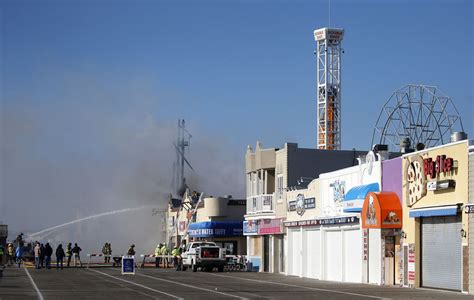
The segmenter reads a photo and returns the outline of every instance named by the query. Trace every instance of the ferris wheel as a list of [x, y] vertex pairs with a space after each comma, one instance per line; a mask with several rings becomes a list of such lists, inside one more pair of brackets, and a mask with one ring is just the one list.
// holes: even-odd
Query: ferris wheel
[[455, 106], [450, 97], [442, 94], [436, 86], [414, 85], [407, 85], [393, 93], [381, 110], [374, 129], [372, 139], [372, 144], [387, 144], [391, 151], [400, 151], [400, 144], [408, 138], [412, 145], [423, 144], [426, 148], [444, 144], [450, 141], [451, 134], [455, 132], [463, 132], [463, 127], [461, 118]]

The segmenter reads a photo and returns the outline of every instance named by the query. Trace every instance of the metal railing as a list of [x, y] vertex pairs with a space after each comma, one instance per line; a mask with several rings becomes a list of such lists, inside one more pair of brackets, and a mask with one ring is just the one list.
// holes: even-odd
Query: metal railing
[[247, 198], [247, 214], [272, 213], [276, 212], [275, 211], [275, 202], [274, 204], [275, 199], [274, 194], [260, 194], [262, 195], [252, 196]]

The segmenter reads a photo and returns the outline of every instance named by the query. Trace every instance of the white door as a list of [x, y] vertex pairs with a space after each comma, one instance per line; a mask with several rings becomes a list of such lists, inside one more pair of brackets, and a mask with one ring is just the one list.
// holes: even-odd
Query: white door
[[342, 260], [343, 256], [342, 241], [342, 231], [326, 231], [325, 236], [326, 245], [325, 250], [325, 279], [332, 281], [342, 281]]
[[289, 231], [289, 246], [288, 269], [288, 275], [301, 276], [301, 237], [301, 232], [299, 228], [297, 229], [293, 229]]
[[356, 282], [358, 283], [362, 281], [362, 234], [360, 230], [356, 229], [354, 230], [347, 230], [343, 231], [344, 239], [344, 281], [349, 282]]
[[304, 230], [304, 234], [305, 246], [303, 257], [303, 277], [313, 278], [320, 279], [320, 273], [321, 265], [320, 267], [321, 262], [320, 261], [321, 257], [320, 252], [320, 230], [313, 229], [311, 230]]

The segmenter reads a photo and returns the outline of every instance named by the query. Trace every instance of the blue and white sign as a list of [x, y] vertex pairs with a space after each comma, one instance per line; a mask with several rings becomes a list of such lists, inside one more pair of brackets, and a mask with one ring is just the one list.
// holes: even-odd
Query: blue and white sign
[[249, 220], [247, 221], [243, 221], [243, 234], [246, 235], [257, 235], [258, 231], [258, 220]]
[[130, 274], [134, 275], [135, 273], [135, 267], [134, 256], [122, 256], [122, 275], [126, 274]]
[[296, 200], [288, 202], [288, 210], [291, 211], [296, 211], [298, 215], [303, 216], [306, 210], [307, 209], [311, 209], [316, 208], [316, 203], [315, 198], [305, 198], [303, 194], [298, 194]]
[[209, 221], [205, 222], [190, 223], [188, 230], [189, 237], [199, 237], [203, 238], [212, 237], [224, 237], [239, 236], [243, 235], [243, 231], [242, 222], [240, 221], [216, 222], [218, 221]]

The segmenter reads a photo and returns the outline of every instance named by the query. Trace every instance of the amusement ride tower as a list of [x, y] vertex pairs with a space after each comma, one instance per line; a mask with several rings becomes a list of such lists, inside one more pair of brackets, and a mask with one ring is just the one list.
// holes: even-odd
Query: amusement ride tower
[[337, 150], [341, 150], [341, 53], [343, 53], [341, 46], [344, 33], [344, 29], [325, 28], [314, 30], [314, 37], [317, 43], [317, 49], [315, 53], [317, 56], [317, 149]]

